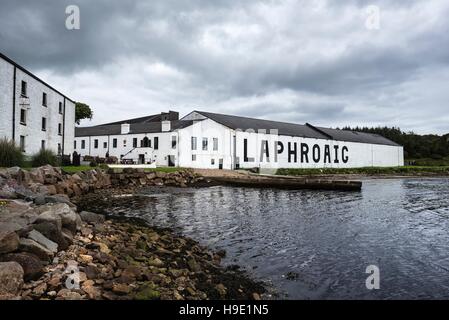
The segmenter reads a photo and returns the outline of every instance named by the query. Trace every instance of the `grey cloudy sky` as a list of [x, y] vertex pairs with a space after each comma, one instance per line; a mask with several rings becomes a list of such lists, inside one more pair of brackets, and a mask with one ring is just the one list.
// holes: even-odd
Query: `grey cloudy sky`
[[[75, 100], [86, 102], [94, 109], [95, 117], [93, 122], [84, 121], [83, 125], [93, 124], [156, 113], [170, 109], [179, 111], [182, 115], [194, 109], [300, 123], [308, 122], [323, 126], [364, 125], [387, 125], [422, 133], [449, 133], [449, 0], [370, 1], [356, 0], [340, 1], [312, 0], [228, 1], [222, 0], [162, 1], [84, 0], [0, 0], [0, 51], [46, 80]], [[67, 30], [65, 8], [69, 5], [78, 5], [81, 12], [81, 30]], [[367, 28], [368, 8], [372, 4], [380, 9], [380, 29]]]

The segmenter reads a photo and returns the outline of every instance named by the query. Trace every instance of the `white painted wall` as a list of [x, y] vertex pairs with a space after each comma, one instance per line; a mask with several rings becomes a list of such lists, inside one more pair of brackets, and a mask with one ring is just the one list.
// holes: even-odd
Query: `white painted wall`
[[[32, 155], [38, 152], [41, 148], [41, 141], [45, 140], [46, 148], [58, 153], [58, 144], [63, 148], [65, 154], [71, 154], [73, 151], [73, 146], [75, 119], [75, 104], [40, 81], [37, 80], [16, 67], [16, 82], [15, 135], [15, 143], [20, 144], [20, 136], [25, 136], [25, 155]], [[13, 78], [14, 66], [0, 57], [0, 137], [12, 138], [13, 113]], [[27, 93], [29, 106], [21, 106], [21, 85], [22, 81], [27, 81]], [[64, 105], [64, 100], [66, 101], [65, 116], [66, 117], [64, 134], [59, 135], [58, 130], [59, 123], [64, 130], [63, 120], [64, 115], [59, 113], [59, 101]], [[26, 110], [26, 125], [20, 124], [20, 116], [22, 108]], [[42, 106], [42, 100], [43, 92], [47, 93], [47, 106]], [[46, 131], [42, 131], [42, 117], [47, 118]]]
[[[125, 159], [138, 160], [138, 154], [145, 154], [145, 162], [151, 161], [155, 161], [158, 166], [168, 166], [168, 156], [171, 155], [175, 157], [175, 165], [179, 165], [178, 160], [178, 149], [179, 143], [177, 143], [176, 148], [173, 149], [171, 143], [172, 136], [175, 136], [178, 141], [178, 132], [160, 132], [162, 133], [142, 134], [131, 134], [102, 136], [80, 137], [75, 137], [76, 145], [75, 151], [82, 156], [92, 156], [105, 157], [107, 152], [109, 152], [109, 156], [114, 156], [120, 159], [123, 154]], [[141, 142], [144, 138], [145, 137], [151, 140], [151, 148], [141, 148]], [[154, 150], [154, 143], [155, 137], [159, 138], [158, 150]], [[137, 148], [134, 148], [133, 143], [133, 138], [137, 138]], [[113, 140], [117, 138], [117, 147], [113, 148]], [[98, 148], [95, 148], [95, 140], [98, 139]], [[85, 140], [85, 149], [82, 148], [82, 141]], [[103, 146], [106, 142], [106, 147]]]
[[[244, 132], [232, 130], [210, 119], [197, 120], [193, 125], [174, 132], [166, 132], [154, 134], [132, 134], [112, 136], [86, 137], [77, 137], [77, 152], [83, 155], [99, 156], [104, 157], [109, 149], [109, 155], [119, 157], [133, 149], [133, 138], [138, 138], [138, 147], [142, 139], [146, 136], [152, 140], [152, 146], [154, 146], [154, 137], [159, 136], [159, 150], [138, 148], [125, 158], [137, 158], [138, 152], [147, 152], [146, 159], [154, 160], [158, 166], [168, 166], [168, 155], [175, 155], [175, 164], [183, 167], [204, 168], [213, 168], [218, 169], [221, 162], [223, 163], [223, 169], [234, 169], [234, 161], [238, 162], [240, 168], [251, 168], [258, 167], [267, 169], [288, 168], [344, 168], [378, 166], [400, 166], [404, 164], [402, 147], [359, 143], [330, 140], [283, 136], [266, 133]], [[262, 141], [268, 141], [269, 158], [267, 160], [266, 153], [261, 160]], [[307, 145], [309, 149], [307, 161], [301, 159], [301, 144]], [[312, 152], [315, 144], [320, 152], [319, 161], [314, 161]], [[244, 138], [248, 141], [247, 158], [253, 158], [253, 161], [245, 161], [244, 152]], [[296, 162], [293, 156], [289, 159], [289, 142], [292, 150], [296, 142]], [[176, 136], [178, 140], [177, 148], [171, 149], [171, 136]], [[284, 150], [275, 157], [278, 140], [283, 144]], [[208, 143], [207, 150], [202, 149], [203, 138], [207, 139]], [[196, 150], [192, 150], [192, 137], [196, 137]], [[218, 149], [214, 151], [213, 138], [218, 139]], [[112, 148], [112, 142], [115, 137], [118, 141], [117, 148]], [[86, 140], [86, 149], [81, 149], [81, 140]], [[324, 157], [326, 146], [328, 146], [330, 157]], [[98, 149], [94, 148], [94, 139], [98, 139]], [[236, 143], [234, 160], [234, 136]], [[103, 142], [107, 142], [107, 148], [103, 147]], [[126, 147], [123, 141], [126, 140]], [[347, 158], [346, 162], [342, 161]]]

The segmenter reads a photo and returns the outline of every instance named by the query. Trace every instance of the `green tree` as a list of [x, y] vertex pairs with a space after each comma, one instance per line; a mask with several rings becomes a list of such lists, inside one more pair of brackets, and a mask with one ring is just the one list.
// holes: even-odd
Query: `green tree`
[[81, 120], [85, 119], [89, 119], [91, 120], [93, 116], [93, 112], [90, 107], [89, 105], [80, 102], [76, 102], [75, 109], [75, 123], [79, 125]]

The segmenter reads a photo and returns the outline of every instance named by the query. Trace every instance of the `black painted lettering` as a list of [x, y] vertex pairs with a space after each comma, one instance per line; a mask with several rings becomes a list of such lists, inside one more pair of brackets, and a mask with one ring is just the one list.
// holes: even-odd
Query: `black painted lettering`
[[288, 161], [289, 163], [292, 162], [291, 159], [292, 154], [294, 157], [294, 161], [296, 164], [297, 160], [297, 144], [295, 141], [293, 144], [294, 148], [292, 150], [292, 143], [290, 142], [288, 142]]
[[324, 153], [324, 163], [331, 163], [331, 157], [330, 150], [330, 146], [326, 144], [325, 146]]
[[309, 163], [309, 159], [308, 155], [309, 149], [308, 145], [305, 143], [301, 143], [301, 163]]
[[262, 140], [261, 143], [261, 149], [260, 158], [260, 162], [263, 162], [264, 156], [265, 154], [266, 156], [267, 162], [270, 162], [269, 156], [268, 141], [269, 140]]
[[284, 144], [280, 141], [276, 141], [275, 144], [274, 161], [277, 162], [278, 162], [278, 154], [279, 154], [283, 153], [284, 149]]
[[346, 153], [349, 151], [347, 147], [345, 145], [342, 149], [342, 159], [343, 163], [347, 163], [349, 159], [348, 155]]
[[339, 157], [338, 159], [339, 153], [339, 147], [340, 146], [336, 145], [334, 147], [335, 152], [335, 156], [334, 163], [339, 163]]
[[254, 162], [254, 158], [249, 158], [248, 155], [248, 139], [244, 139], [244, 162]]
[[320, 162], [320, 156], [321, 154], [319, 145], [315, 144], [312, 149], [312, 153], [313, 161], [316, 163]]

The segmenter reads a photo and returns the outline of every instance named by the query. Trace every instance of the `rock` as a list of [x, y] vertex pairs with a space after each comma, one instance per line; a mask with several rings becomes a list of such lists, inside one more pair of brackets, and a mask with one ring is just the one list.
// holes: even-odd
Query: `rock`
[[158, 267], [158, 268], [163, 266], [164, 265], [163, 260], [162, 262], [159, 258], [155, 257], [157, 258], [149, 259], [148, 261], [148, 265], [151, 266]]
[[199, 265], [196, 260], [192, 257], [193, 258], [190, 258], [187, 262], [188, 265], [190, 270], [194, 272], [200, 272], [201, 270], [200, 266]]
[[96, 266], [88, 265], [84, 268], [84, 271], [86, 275], [87, 279], [97, 279], [99, 272], [98, 268]]
[[22, 266], [24, 273], [24, 277], [25, 281], [34, 280], [40, 277], [43, 273], [43, 265], [40, 260], [36, 255], [25, 252], [20, 253], [13, 253], [7, 254], [1, 257], [1, 261], [7, 262], [8, 261], [14, 261], [18, 263]]
[[0, 296], [5, 295], [17, 295], [19, 292], [23, 285], [23, 279], [24, 273], [23, 269], [19, 263], [15, 262], [0, 262]]
[[261, 300], [261, 298], [259, 294], [257, 293], [253, 293], [252, 296], [254, 300]]
[[173, 295], [176, 301], [177, 300], [184, 300], [184, 297], [176, 290], [174, 290]]
[[160, 293], [153, 284], [150, 283], [145, 285], [141, 287], [137, 293], [135, 294], [134, 299], [139, 300], [159, 300], [160, 298]]
[[129, 285], [123, 284], [113, 284], [112, 291], [117, 294], [121, 295], [125, 295], [130, 293], [131, 292], [131, 288]]
[[47, 288], [47, 283], [43, 282], [43, 283], [39, 285], [33, 289], [32, 293], [37, 296], [41, 296], [46, 292]]
[[47, 286], [48, 284], [49, 289], [54, 290], [59, 289], [62, 285], [63, 284], [62, 279], [62, 274], [54, 274], [47, 282]]
[[28, 235], [28, 238], [35, 241], [53, 253], [56, 253], [58, 250], [58, 244], [52, 241], [36, 230], [32, 230]]
[[35, 241], [30, 239], [20, 239], [19, 250], [22, 251], [28, 252], [33, 254], [43, 261], [51, 261], [55, 253], [51, 251], [46, 248]]
[[56, 220], [58, 216], [61, 220], [62, 226], [75, 233], [81, 226], [81, 220], [78, 214], [71, 208], [67, 204], [63, 203], [56, 203], [58, 204], [47, 205], [38, 209], [41, 211], [41, 215], [45, 213], [47, 217], [52, 217]]
[[90, 224], [99, 224], [104, 223], [105, 219], [106, 218], [102, 215], [86, 211], [83, 211], [79, 214], [82, 220], [83, 221]]
[[56, 215], [49, 211], [48, 211], [40, 214], [37, 218], [35, 223], [37, 224], [42, 223], [49, 223], [55, 225], [58, 230], [62, 230], [62, 221], [60, 216]]
[[2, 254], [12, 252], [16, 250], [19, 246], [19, 237], [15, 232], [6, 230], [0, 230], [0, 254]]
[[68, 289], [61, 289], [57, 294], [57, 298], [64, 300], [81, 300], [81, 296], [79, 293], [72, 291]]
[[217, 285], [216, 286], [215, 288], [220, 295], [220, 296], [225, 297], [227, 292], [227, 291], [226, 287], [222, 284], [221, 283]]
[[89, 255], [81, 254], [80, 253], [78, 261], [82, 263], [82, 264], [86, 264], [86, 265], [93, 262], [93, 257]]
[[89, 299], [93, 299], [96, 300], [101, 298], [101, 290], [98, 288], [94, 286], [95, 282], [91, 280], [88, 280], [84, 282], [82, 286], [82, 290], [88, 295]]
[[69, 244], [68, 242], [62, 233], [62, 229], [59, 229], [57, 225], [47, 222], [42, 222], [34, 225], [34, 229], [38, 231], [44, 235], [44, 236], [58, 244], [58, 249], [61, 250], [65, 250], [68, 248]]

